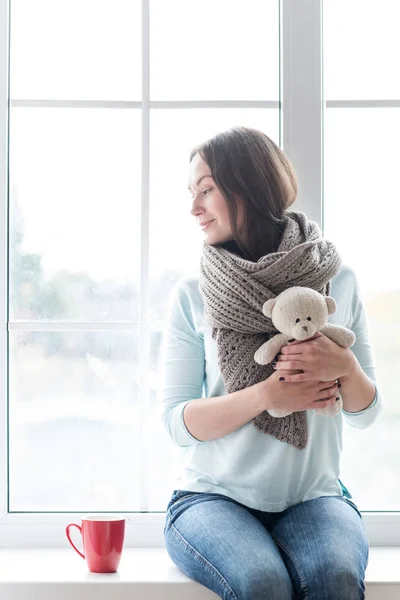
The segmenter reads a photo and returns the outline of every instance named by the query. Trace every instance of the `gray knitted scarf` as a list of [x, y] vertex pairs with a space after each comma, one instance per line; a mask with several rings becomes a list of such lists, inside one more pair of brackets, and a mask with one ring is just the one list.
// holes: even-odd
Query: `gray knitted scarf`
[[[330, 280], [340, 269], [341, 259], [334, 245], [322, 238], [321, 231], [316, 223], [308, 220], [304, 213], [286, 210], [284, 217], [284, 228], [278, 251], [261, 257], [257, 262], [246, 260], [222, 247], [209, 245], [204, 241], [200, 269], [200, 289], [204, 302], [205, 317], [212, 329], [212, 336], [217, 342], [218, 363], [227, 393], [243, 389], [268, 378], [274, 371], [271, 365], [258, 365], [254, 359], [254, 353], [263, 343], [278, 333], [271, 320], [262, 313], [263, 303], [291, 286], [310, 287], [327, 296], [330, 292]], [[252, 420], [254, 425], [260, 432], [268, 434], [299, 449], [304, 449], [307, 442], [307, 419], [305, 411], [296, 412], [282, 418], [272, 417], [266, 410]]]

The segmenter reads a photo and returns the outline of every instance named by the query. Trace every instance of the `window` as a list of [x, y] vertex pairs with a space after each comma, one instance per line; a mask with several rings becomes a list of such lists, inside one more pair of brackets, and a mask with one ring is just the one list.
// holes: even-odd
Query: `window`
[[[339, 108], [340, 101], [368, 98], [368, 91], [334, 83], [335, 55], [328, 49], [336, 47], [336, 19], [350, 11], [349, 5], [325, 0], [325, 23], [322, 31], [322, 0], [250, 0], [246, 2], [163, 0], [0, 0], [0, 182], [2, 193], [1, 240], [8, 253], [0, 263], [0, 304], [4, 321], [1, 369], [4, 394], [0, 399], [0, 537], [4, 545], [61, 545], [63, 527], [74, 513], [116, 511], [129, 515], [126, 540], [129, 545], [162, 545], [163, 515], [179, 465], [178, 453], [162, 429], [157, 402], [160, 342], [167, 298], [177, 279], [197, 271], [203, 237], [191, 218], [187, 182], [188, 154], [195, 144], [233, 124], [259, 127], [281, 145], [292, 161], [300, 180], [300, 196], [294, 207], [320, 223], [360, 274], [363, 287], [370, 281], [363, 257], [376, 260], [367, 242], [377, 233], [366, 210], [357, 236], [365, 254], [346, 254], [346, 240], [357, 229], [337, 208], [337, 197], [349, 211], [351, 196], [339, 193], [338, 180], [350, 187], [361, 179], [346, 174], [346, 162], [356, 159], [341, 142], [344, 135], [359, 149], [367, 145], [361, 137], [365, 110], [387, 114], [388, 122], [381, 135], [387, 144], [395, 122], [389, 117], [397, 108], [358, 109], [359, 130], [350, 108]], [[384, 495], [371, 495], [373, 477], [381, 476], [375, 490], [395, 480], [395, 419], [390, 419], [380, 473], [370, 467], [378, 462], [371, 451], [367, 460], [360, 456], [366, 443], [376, 451], [376, 427], [348, 438], [371, 481], [363, 489], [349, 461], [346, 482], [362, 496], [365, 510], [396, 510], [395, 486]], [[395, 411], [395, 389], [388, 371], [396, 358], [380, 348], [382, 330], [391, 335], [396, 319], [386, 309], [393, 294], [383, 289], [382, 262], [374, 268], [374, 288], [368, 297], [381, 388], [391, 383], [392, 415]], [[388, 515], [372, 515], [367, 524], [371, 543], [397, 543], [399, 538]], [[322, 168], [322, 32], [325, 36], [325, 94], [329, 104], [325, 116], [324, 173]], [[381, 63], [389, 58], [383, 53], [376, 72], [381, 74]], [[398, 210], [390, 194], [391, 212]], [[381, 295], [375, 309], [374, 293]], [[387, 88], [387, 97], [398, 93]]]
[[397, 224], [400, 216], [400, 208], [397, 179], [398, 165], [398, 136], [400, 132], [400, 81], [395, 75], [400, 46], [396, 25], [400, 17], [400, 7], [395, 0], [386, 0], [379, 3], [366, 3], [361, 0], [324, 0], [324, 73], [326, 106], [324, 124], [324, 235], [337, 244], [344, 261], [356, 271], [367, 309], [380, 389], [383, 395], [385, 409], [372, 427], [360, 432], [351, 431], [350, 426], [344, 427], [344, 451], [342, 457], [342, 479], [348, 482], [361, 510], [398, 511], [400, 507], [399, 448], [400, 415], [398, 405], [400, 386], [395, 375], [400, 357], [400, 280], [397, 262], [398, 250]]
[[279, 0], [252, 0], [248, 3], [203, 2], [193, 18], [193, 5], [183, 1], [151, 0], [147, 5], [137, 0], [102, 1], [10, 0], [9, 99], [9, 209], [8, 370], [3, 374], [8, 384], [8, 476], [7, 515], [15, 520], [17, 514], [45, 514], [94, 511], [163, 512], [168, 501], [177, 457], [162, 427], [157, 404], [160, 342], [167, 297], [176, 280], [196, 268], [203, 239], [191, 219], [187, 180], [190, 148], [219, 130], [239, 123], [265, 129], [279, 144]]

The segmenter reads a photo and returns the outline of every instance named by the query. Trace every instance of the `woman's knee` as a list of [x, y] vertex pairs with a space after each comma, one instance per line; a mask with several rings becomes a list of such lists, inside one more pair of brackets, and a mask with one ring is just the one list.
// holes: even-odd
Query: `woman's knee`
[[364, 570], [357, 568], [357, 565], [349, 563], [345, 564], [340, 561], [336, 564], [332, 565], [328, 568], [322, 569], [317, 569], [312, 573], [308, 573], [307, 584], [307, 593], [306, 597], [310, 600], [363, 600], [365, 597]]
[[283, 563], [272, 560], [250, 565], [238, 560], [234, 564], [229, 560], [222, 568], [218, 568], [193, 547], [178, 539], [180, 533], [170, 529], [166, 539], [166, 548], [171, 559], [185, 574], [213, 591], [225, 600], [293, 600], [293, 590], [290, 577]]
[[167, 552], [174, 563], [189, 577], [207, 587], [226, 600], [292, 600], [294, 593], [289, 574], [281, 558], [275, 555], [246, 557], [232, 554], [222, 563], [216, 564], [212, 558], [203, 554], [201, 550], [184, 538], [178, 530], [172, 525], [167, 528], [165, 539]]
[[258, 519], [245, 508], [229, 500], [210, 494], [189, 493], [180, 496], [167, 513], [166, 526], [164, 530], [167, 551], [175, 564], [188, 576], [216, 592], [219, 596], [228, 600], [291, 600], [293, 593], [290, 577], [277, 547], [271, 536]]
[[290, 578], [286, 568], [282, 565], [275, 565], [260, 565], [251, 569], [231, 583], [232, 588], [235, 594], [236, 600], [292, 600], [294, 594]]

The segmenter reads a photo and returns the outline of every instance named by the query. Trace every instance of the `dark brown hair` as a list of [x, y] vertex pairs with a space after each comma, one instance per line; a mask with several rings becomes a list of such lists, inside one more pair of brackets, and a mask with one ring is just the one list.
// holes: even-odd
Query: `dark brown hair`
[[[284, 213], [295, 201], [297, 194], [297, 179], [293, 168], [289, 160], [280, 148], [265, 134], [255, 129], [244, 127], [235, 127], [220, 133], [195, 147], [190, 154], [190, 162], [198, 153], [210, 168], [213, 179], [227, 202], [234, 242], [228, 242], [220, 245], [232, 251], [236, 251], [245, 258], [256, 262], [260, 257], [272, 252], [276, 252], [280, 242], [284, 224]], [[237, 217], [238, 201], [243, 201], [245, 214], [244, 239], [241, 239], [237, 225]]]

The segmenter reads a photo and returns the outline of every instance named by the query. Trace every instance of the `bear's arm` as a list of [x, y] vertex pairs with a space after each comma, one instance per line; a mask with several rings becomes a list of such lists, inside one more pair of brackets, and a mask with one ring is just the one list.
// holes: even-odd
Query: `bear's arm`
[[319, 330], [320, 332], [339, 345], [344, 348], [348, 348], [353, 345], [355, 341], [355, 337], [354, 333], [350, 330], [344, 327], [332, 324], [327, 324]]
[[269, 364], [273, 359], [281, 350], [282, 346], [286, 344], [289, 338], [286, 334], [279, 333], [272, 338], [266, 342], [256, 351], [254, 355], [254, 359], [257, 363], [262, 365]]

